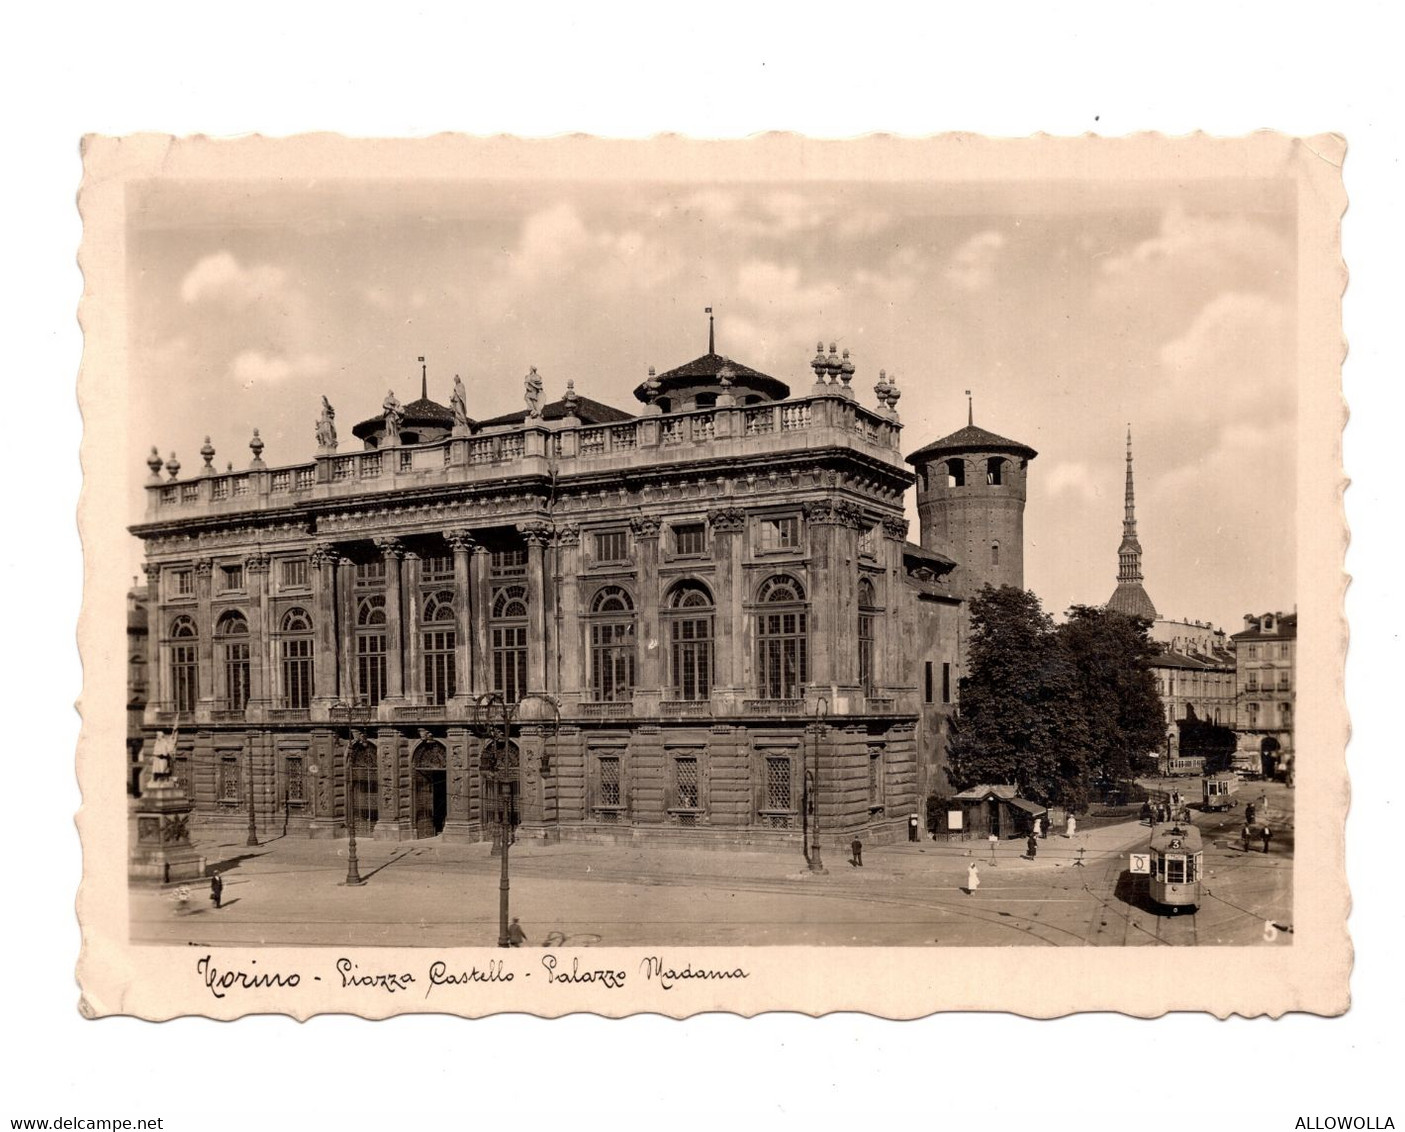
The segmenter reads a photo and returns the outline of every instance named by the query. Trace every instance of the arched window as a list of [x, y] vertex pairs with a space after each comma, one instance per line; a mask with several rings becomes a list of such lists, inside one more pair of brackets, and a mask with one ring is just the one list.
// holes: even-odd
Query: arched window
[[965, 482], [965, 465], [964, 460], [958, 458], [946, 461], [947, 487], [963, 487]]
[[715, 392], [702, 392], [697, 394], [694, 400], [695, 409], [706, 409], [716, 407], [718, 394]]
[[871, 579], [861, 578], [858, 583], [857, 600], [858, 612], [859, 684], [864, 696], [874, 696], [875, 673], [874, 658], [875, 629], [877, 610], [877, 602], [875, 590]]
[[313, 622], [306, 610], [295, 607], [285, 613], [279, 625], [280, 689], [280, 703], [285, 708], [306, 710], [310, 704], [313, 682]]
[[170, 700], [173, 710], [178, 713], [193, 713], [198, 696], [197, 667], [197, 646], [198, 632], [191, 617], [181, 616], [171, 624], [169, 649], [170, 671]]
[[600, 588], [591, 604], [590, 641], [591, 672], [593, 697], [596, 702], [631, 700], [635, 675], [635, 640], [634, 605], [628, 593], [622, 587], [611, 585]]
[[758, 677], [761, 699], [799, 699], [808, 680], [808, 624], [804, 590], [797, 580], [786, 575], [775, 575], [765, 581], [758, 592], [758, 600], [762, 607], [757, 614]]
[[422, 633], [424, 690], [428, 703], [439, 705], [446, 703], [456, 692], [456, 622], [453, 591], [444, 590], [428, 594], [424, 601], [422, 621], [424, 628]]
[[387, 646], [385, 596], [378, 593], [361, 596], [357, 602], [355, 637], [357, 662], [357, 692], [359, 700], [369, 706], [378, 705], [387, 692]]
[[987, 460], [987, 474], [986, 479], [988, 485], [998, 486], [1003, 483], [1003, 475], [1006, 462], [1004, 458], [992, 457]]
[[216, 636], [222, 651], [224, 681], [223, 694], [223, 705], [226, 710], [241, 711], [246, 707], [249, 698], [250, 682], [250, 664], [249, 625], [242, 613], [231, 611], [221, 615], [216, 627]]
[[527, 690], [527, 591], [524, 584], [512, 584], [496, 587], [493, 591], [490, 612], [490, 635], [492, 655], [494, 689], [509, 703], [516, 703]]
[[667, 618], [670, 643], [670, 677], [672, 699], [694, 701], [709, 699], [711, 687], [714, 602], [710, 593], [700, 582], [684, 581], [675, 586], [667, 597]]

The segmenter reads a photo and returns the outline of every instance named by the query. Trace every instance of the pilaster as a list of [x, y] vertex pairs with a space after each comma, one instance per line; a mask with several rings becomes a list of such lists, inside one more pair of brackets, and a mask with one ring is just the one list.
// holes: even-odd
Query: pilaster
[[198, 658], [196, 719], [208, 723], [214, 702], [214, 627], [211, 614], [211, 595], [213, 563], [211, 559], [202, 557], [195, 560], [197, 608], [196, 619], [198, 635]]
[[473, 657], [471, 689], [476, 696], [492, 691], [492, 677], [489, 648], [490, 584], [489, 574], [490, 552], [486, 546], [477, 545], [472, 548], [470, 561], [471, 623]]
[[457, 691], [454, 700], [465, 705], [471, 699], [470, 690], [475, 687], [472, 654], [473, 617], [474, 613], [471, 589], [471, 556], [475, 545], [471, 534], [464, 528], [447, 533], [446, 537], [453, 551], [454, 563], [455, 621], [455, 662]]
[[310, 559], [313, 593], [314, 619], [313, 707], [324, 712], [337, 700], [338, 662], [336, 555], [330, 546], [319, 544], [313, 547]]
[[526, 541], [528, 552], [527, 586], [528, 598], [528, 627], [527, 690], [534, 692], [546, 692], [545, 665], [547, 647], [544, 572], [544, 551], [550, 529], [543, 523], [527, 523], [518, 526]]
[[639, 601], [637, 628], [638, 670], [635, 693], [635, 713], [639, 715], [657, 714], [663, 676], [663, 662], [660, 629], [660, 603], [658, 566], [661, 520], [654, 516], [642, 516], [632, 520], [631, 525], [635, 539]]
[[746, 643], [743, 636], [743, 605], [745, 601], [743, 561], [746, 515], [740, 508], [730, 507], [710, 512], [709, 519], [715, 575], [713, 651], [713, 699], [724, 704], [734, 703], [745, 697], [746, 679]]
[[404, 554], [403, 546], [397, 538], [376, 538], [375, 544], [382, 555], [385, 567], [385, 583], [387, 651], [387, 686], [383, 702], [391, 706], [404, 702], [404, 628], [401, 574], [401, 560]]

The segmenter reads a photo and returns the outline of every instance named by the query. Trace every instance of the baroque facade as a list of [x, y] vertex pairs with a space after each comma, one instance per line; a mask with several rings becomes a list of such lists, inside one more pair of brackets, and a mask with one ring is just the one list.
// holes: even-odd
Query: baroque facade
[[1296, 645], [1297, 613], [1276, 612], [1244, 616], [1244, 629], [1232, 637], [1236, 647], [1238, 716], [1235, 729], [1239, 734], [1239, 759], [1266, 778], [1281, 777], [1292, 783], [1295, 754], [1294, 733], [1294, 712], [1296, 681]]
[[[145, 543], [149, 631], [144, 741], [174, 735], [173, 771], [205, 824], [277, 826], [312, 836], [344, 836], [349, 821], [377, 838], [489, 838], [500, 811], [494, 775], [501, 752], [484, 739], [485, 704], [503, 714], [513, 772], [510, 805], [521, 836], [557, 839], [705, 841], [733, 845], [794, 844], [815, 821], [824, 838], [895, 837], [938, 777], [943, 719], [952, 712], [959, 673], [961, 593], [951, 577], [959, 563], [932, 545], [908, 543], [903, 496], [913, 481], [899, 450], [898, 386], [880, 374], [876, 408], [861, 406], [850, 385], [855, 367], [832, 346], [811, 361], [816, 381], [806, 394], [713, 352], [639, 385], [640, 411], [629, 414], [575, 393], [545, 404], [536, 370], [526, 378], [524, 411], [474, 422], [458, 379], [449, 407], [422, 397], [404, 406], [390, 392], [380, 412], [354, 427], [360, 451], [339, 450], [332, 406], [324, 400], [313, 461], [270, 467], [256, 431], [247, 469], [218, 473], [208, 440], [194, 476], [152, 450], [145, 519], [130, 529]], [[1023, 499], [1024, 456], [1000, 451], [1019, 468], [1005, 483]], [[1020, 563], [1020, 532], [1001, 533], [1009, 562]]]

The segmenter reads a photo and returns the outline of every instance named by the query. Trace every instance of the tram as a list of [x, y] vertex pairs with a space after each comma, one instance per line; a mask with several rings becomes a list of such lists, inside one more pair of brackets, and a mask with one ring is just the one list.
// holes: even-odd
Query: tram
[[1237, 807], [1238, 803], [1233, 796], [1238, 788], [1238, 778], [1232, 774], [1220, 774], [1207, 777], [1202, 780], [1202, 810], [1207, 811], [1221, 811]]
[[1203, 865], [1202, 837], [1200, 831], [1189, 823], [1164, 822], [1154, 826], [1149, 845], [1150, 862], [1149, 895], [1154, 904], [1169, 908], [1174, 914], [1184, 907], [1194, 909], [1199, 905]]

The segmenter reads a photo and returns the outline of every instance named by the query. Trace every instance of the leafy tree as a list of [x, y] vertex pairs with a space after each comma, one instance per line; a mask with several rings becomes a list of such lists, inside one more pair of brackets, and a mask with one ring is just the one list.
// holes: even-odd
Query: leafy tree
[[1069, 611], [1067, 621], [1056, 630], [1074, 671], [1080, 711], [1087, 727], [1088, 759], [1086, 769], [1095, 781], [1118, 782], [1132, 777], [1148, 765], [1148, 753], [1158, 749], [1164, 736], [1164, 713], [1150, 664], [1161, 648], [1149, 638], [1150, 620], [1098, 607], [1075, 605]]
[[1008, 587], [985, 587], [971, 601], [967, 673], [960, 682], [960, 717], [952, 723], [948, 741], [949, 775], [958, 791], [982, 783], [1015, 785], [1025, 797], [1082, 810], [1086, 805], [1088, 731], [1078, 711], [1077, 675], [1056, 629], [1034, 593]]

